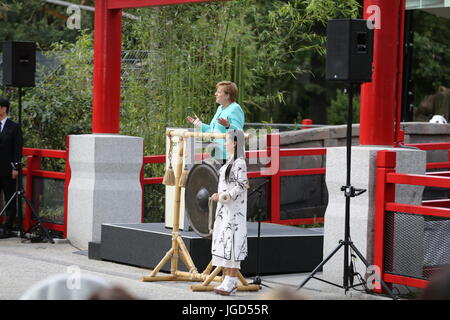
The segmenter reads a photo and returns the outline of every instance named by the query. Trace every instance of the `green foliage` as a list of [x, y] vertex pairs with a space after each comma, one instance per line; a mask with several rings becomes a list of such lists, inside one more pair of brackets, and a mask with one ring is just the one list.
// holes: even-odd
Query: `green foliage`
[[[292, 122], [295, 117], [299, 123], [314, 97], [323, 97], [325, 91], [321, 85], [312, 81], [303, 81], [303, 77], [312, 78], [312, 67], [320, 65], [325, 49], [325, 22], [331, 18], [355, 16], [359, 6], [356, 0], [325, 1], [307, 0], [275, 1], [243, 0], [148, 8], [129, 10], [141, 20], [123, 19], [123, 49], [128, 50], [141, 50], [147, 52], [146, 57], [135, 63], [124, 62], [122, 69], [121, 114], [121, 134], [144, 137], [145, 155], [165, 153], [165, 128], [170, 127], [188, 127], [186, 117], [195, 113], [205, 122], [209, 122], [216, 110], [214, 96], [215, 84], [223, 79], [236, 82], [239, 88], [238, 101], [246, 112], [246, 121]], [[24, 120], [25, 144], [30, 147], [64, 149], [66, 135], [76, 133], [89, 133], [91, 124], [93, 48], [92, 34], [83, 31], [75, 44], [54, 39], [46, 55], [58, 59], [61, 69], [47, 70], [45, 80], [32, 89], [27, 89], [24, 99]], [[146, 200], [157, 216], [149, 218], [158, 221], [163, 205], [161, 192], [149, 192], [152, 198], [150, 203]], [[146, 176], [162, 176], [162, 166], [146, 166]], [[298, 102], [294, 97], [299, 95], [304, 97], [305, 107], [299, 109]]]
[[314, 95], [322, 95], [325, 91], [317, 85], [309, 84], [299, 87], [297, 79], [301, 76], [311, 74], [310, 61], [314, 55], [323, 55], [325, 46], [325, 22], [330, 18], [356, 15], [358, 8], [357, 1], [351, 0], [340, 1], [338, 6], [332, 1], [327, 2], [333, 8], [323, 12], [323, 3], [319, 1], [267, 1], [245, 0], [180, 6], [171, 6], [151, 9], [147, 8], [136, 10], [132, 13], [142, 18], [139, 22], [128, 20], [124, 22], [124, 48], [152, 50], [155, 56], [149, 63], [154, 86], [145, 93], [147, 104], [152, 103], [152, 110], [159, 107], [158, 115], [167, 121], [166, 125], [186, 126], [185, 117], [195, 113], [204, 121], [209, 121], [215, 111], [213, 95], [215, 82], [226, 79], [236, 82], [240, 90], [238, 101], [245, 109], [247, 122], [268, 121], [271, 117], [276, 122], [290, 121], [298, 115], [298, 103], [290, 97], [297, 96], [299, 92], [309, 92]]
[[[67, 41], [74, 42], [79, 35], [81, 31], [68, 29], [66, 25], [66, 20], [69, 16], [66, 12], [67, 7], [46, 3], [41, 0], [2, 0], [0, 3], [0, 40], [27, 40], [37, 42], [39, 48], [43, 50], [48, 50], [54, 42]], [[82, 12], [82, 28], [92, 28], [93, 22], [93, 13], [89, 12]], [[93, 5], [93, 0], [86, 1], [86, 0], [71, 1], [71, 3], [83, 3], [87, 5]]]
[[[87, 34], [82, 34], [76, 43], [55, 43], [50, 51], [46, 52], [47, 56], [57, 60], [61, 65], [60, 69], [47, 71], [44, 81], [38, 82], [34, 88], [24, 89], [25, 95], [23, 99], [23, 118], [24, 144], [28, 147], [54, 149], [65, 149], [65, 140], [67, 135], [72, 134], [91, 133], [91, 128], [93, 53], [92, 48], [93, 44], [92, 37]], [[17, 99], [13, 99], [13, 117], [17, 118]]]
[[414, 34], [414, 43], [412, 67], [412, 91], [414, 94], [414, 105], [418, 106], [423, 99], [428, 95], [435, 94], [440, 86], [450, 87], [450, 36], [448, 32], [450, 25], [450, 20], [432, 15], [419, 10], [414, 12], [414, 22], [413, 26]]
[[[348, 106], [349, 99], [347, 94], [342, 90], [338, 89], [336, 92], [336, 97], [331, 102], [330, 106], [327, 110], [328, 123], [331, 125], [338, 125], [347, 123]], [[359, 116], [360, 104], [360, 100], [359, 95], [355, 94], [353, 98], [353, 116], [352, 123], [359, 123], [360, 118]]]
[[[257, 26], [255, 30], [259, 47], [266, 48], [266, 54], [260, 57], [260, 82], [255, 84], [255, 93], [266, 92], [270, 98], [277, 95], [283, 95], [283, 102], [272, 99], [259, 99], [257, 94], [253, 94], [256, 106], [250, 110], [254, 117], [253, 122], [259, 122], [273, 118], [275, 122], [290, 123], [313, 117], [317, 123], [319, 117], [314, 117], [314, 111], [318, 114], [324, 114], [329, 102], [329, 96], [335, 91], [329, 91], [323, 80], [325, 62], [324, 58], [326, 38], [326, 22], [331, 18], [355, 17], [359, 7], [357, 1], [303, 1], [298, 0], [294, 1], [273, 1], [264, 10], [256, 8], [260, 15], [254, 15], [255, 19], [248, 24]], [[328, 10], [323, 10], [324, 6], [328, 6]]]
[[[278, 120], [277, 113], [287, 103], [286, 96], [292, 85], [292, 80], [300, 75], [310, 73], [308, 64], [313, 55], [322, 55], [324, 50], [324, 24], [330, 18], [355, 15], [359, 6], [355, 0], [340, 1], [336, 6], [333, 1], [297, 0], [283, 2], [245, 0], [235, 1], [136, 9], [132, 11], [140, 20], [124, 19], [123, 34], [123, 47], [127, 50], [145, 50], [149, 55], [136, 66], [123, 65], [123, 81], [121, 111], [121, 133], [145, 138], [145, 154], [160, 154], [164, 152], [164, 132], [166, 127], [187, 127], [186, 116], [196, 114], [207, 123], [215, 113], [214, 86], [218, 81], [228, 79], [236, 82], [240, 89], [238, 101], [245, 109], [247, 122]], [[55, 42], [45, 55], [55, 58], [61, 66], [58, 70], [47, 72], [45, 80], [32, 89], [27, 89], [24, 99], [24, 121], [26, 144], [31, 147], [62, 149], [65, 143], [65, 136], [72, 133], [89, 133], [91, 124], [93, 43], [91, 34], [83, 32], [75, 43]], [[310, 84], [306, 90], [318, 96], [324, 91], [317, 85]], [[13, 6], [19, 7], [19, 1], [12, 1]]]

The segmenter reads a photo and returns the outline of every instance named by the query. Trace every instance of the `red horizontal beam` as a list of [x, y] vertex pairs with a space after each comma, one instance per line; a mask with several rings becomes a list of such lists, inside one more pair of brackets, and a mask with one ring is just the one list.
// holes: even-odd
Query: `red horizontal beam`
[[385, 206], [386, 211], [392, 211], [406, 213], [422, 215], [441, 217], [446, 218], [450, 218], [450, 209], [446, 208], [442, 208], [430, 206], [423, 206], [404, 204], [390, 202], [386, 204], [386, 208]]
[[[280, 149], [280, 156], [303, 156], [322, 155], [326, 155], [326, 148], [309, 148], [303, 149], [297, 148], [295, 149]], [[144, 164], [155, 163], [163, 163], [167, 160], [165, 155], [155, 155], [153, 156], [144, 156]], [[253, 151], [246, 151], [246, 158], [267, 158], [267, 150], [257, 150]], [[199, 160], [204, 159], [209, 157], [209, 154], [203, 153], [202, 155], [196, 153], [195, 160]]]
[[40, 170], [33, 170], [32, 173], [33, 176], [41, 177], [45, 178], [62, 179], [64, 180], [66, 176], [65, 172], [59, 172]]
[[310, 169], [296, 169], [284, 170], [280, 170], [280, 176], [292, 176], [311, 175], [318, 175], [325, 174], [326, 170], [325, 168], [312, 168]]
[[[64, 224], [59, 224], [48, 222], [43, 222], [42, 225], [47, 229], [51, 230], [60, 231], [64, 232]], [[33, 220], [32, 225], [34, 225], [36, 224], [36, 220]]]
[[441, 207], [445, 208], [446, 207], [450, 207], [450, 199], [446, 199], [444, 200], [427, 200], [422, 202], [422, 205], [425, 206], [437, 207]]
[[217, 2], [221, 0], [210, 1], [212, 0], [109, 0], [107, 5], [108, 9], [119, 9], [134, 8], [154, 6], [172, 5], [181, 4], [193, 3], [206, 2]]
[[143, 164], [156, 163], [165, 163], [166, 159], [166, 156], [164, 155], [156, 155], [152, 156], [144, 156]]
[[65, 150], [60, 150], [42, 149], [26, 148], [22, 148], [23, 152], [22, 152], [24, 156], [35, 156], [42, 157], [57, 158], [66, 159], [67, 155], [67, 151]]
[[326, 153], [326, 148], [294, 148], [290, 149], [280, 149], [280, 156], [304, 156], [321, 155], [325, 155]]
[[[278, 175], [283, 176], [292, 176], [313, 175], [320, 175], [325, 174], [326, 170], [325, 168], [313, 168], [309, 169], [300, 169], [280, 170]], [[255, 178], [266, 177], [268, 176], [263, 173], [265, 172], [257, 171], [253, 171], [247, 173], [248, 178]]]
[[43, 226], [47, 229], [58, 231], [64, 232], [65, 230], [65, 228], [63, 224], [57, 224], [53, 223], [43, 222]]
[[426, 280], [396, 275], [390, 274], [385, 273], [383, 276], [383, 280], [388, 283], [398, 284], [420, 288], [424, 288], [428, 286], [428, 281]]
[[422, 150], [445, 150], [450, 149], [450, 143], [418, 143], [416, 144], [406, 144], [406, 146], [414, 147], [418, 148]]
[[444, 176], [449, 177], [450, 175], [450, 171], [440, 171], [436, 172], [427, 172], [426, 175], [431, 176]]
[[[40, 170], [33, 170], [32, 172], [32, 176], [35, 177], [51, 178], [56, 179], [62, 179], [64, 180], [66, 176], [65, 172], [59, 172]], [[24, 175], [28, 175], [29, 173], [29, 169], [26, 168], [22, 170]]]
[[309, 224], [322, 223], [324, 222], [324, 218], [322, 217], [318, 217], [320, 218], [307, 218], [289, 219], [284, 219], [280, 220], [280, 223], [287, 225], [294, 225]]
[[145, 185], [162, 184], [163, 180], [163, 177], [153, 177], [149, 178], [144, 178], [143, 180], [143, 184]]
[[432, 163], [427, 163], [426, 166], [427, 169], [437, 169], [446, 168], [450, 168], [450, 162], [430, 162]]
[[450, 188], [450, 178], [446, 177], [410, 174], [388, 173], [386, 181], [388, 183], [393, 183], [411, 185], [416, 185], [433, 187], [446, 188]]

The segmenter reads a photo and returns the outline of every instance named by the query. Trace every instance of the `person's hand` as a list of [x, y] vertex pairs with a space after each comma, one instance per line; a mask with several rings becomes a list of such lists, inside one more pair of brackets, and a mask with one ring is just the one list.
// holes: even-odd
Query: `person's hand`
[[16, 179], [18, 176], [18, 170], [12, 170], [12, 179]]
[[229, 193], [228, 192], [224, 192], [219, 194], [219, 202], [223, 204], [227, 204], [231, 202], [231, 197]]
[[196, 115], [195, 118], [189, 116], [186, 118], [187, 120], [188, 121], [195, 126], [201, 126], [202, 122], [200, 120]]
[[230, 123], [227, 117], [227, 119], [222, 118], [218, 118], [217, 122], [226, 128], [228, 128], [230, 125]]
[[193, 123], [194, 125], [195, 119], [189, 116], [186, 118], [188, 122], [189, 121], [192, 125]]
[[219, 193], [214, 193], [211, 197], [213, 201], [218, 202], [219, 200]]

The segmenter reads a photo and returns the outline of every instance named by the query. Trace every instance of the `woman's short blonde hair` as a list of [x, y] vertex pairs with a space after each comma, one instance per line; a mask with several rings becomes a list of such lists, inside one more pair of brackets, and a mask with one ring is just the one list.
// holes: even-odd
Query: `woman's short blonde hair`
[[235, 102], [237, 98], [238, 92], [238, 88], [236, 84], [230, 81], [222, 81], [216, 84], [216, 89], [219, 89], [217, 88], [222, 87], [224, 92], [230, 96], [230, 100], [231, 102]]

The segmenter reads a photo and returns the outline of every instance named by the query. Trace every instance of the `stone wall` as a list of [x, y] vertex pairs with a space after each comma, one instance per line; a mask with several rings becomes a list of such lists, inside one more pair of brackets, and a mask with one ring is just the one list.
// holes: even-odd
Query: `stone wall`
[[[346, 125], [331, 126], [302, 130], [282, 132], [280, 134], [282, 148], [312, 148], [346, 146]], [[426, 122], [409, 122], [401, 124], [401, 128], [405, 133], [404, 144], [425, 143], [450, 142], [450, 124], [434, 124]], [[283, 164], [289, 168], [301, 168], [305, 165], [311, 165], [315, 166], [320, 164], [317, 159], [312, 165], [311, 160], [291, 159], [284, 159]], [[443, 150], [427, 151], [427, 162], [436, 162], [447, 161], [447, 151]], [[352, 125], [352, 145], [359, 145], [359, 124]]]
[[[328, 193], [324, 177], [320, 175], [310, 175], [312, 176], [282, 177], [281, 186], [281, 219], [316, 217], [323, 217], [328, 203]], [[314, 148], [346, 146], [346, 125], [313, 128], [304, 130], [280, 132], [281, 148]], [[401, 123], [401, 127], [405, 134], [405, 144], [423, 143], [450, 142], [450, 125], [436, 124], [421, 122]], [[280, 165], [282, 169], [324, 168], [326, 164], [326, 155], [322, 156], [282, 157]], [[437, 150], [435, 151], [427, 151], [427, 162], [441, 162], [448, 161], [448, 150]], [[439, 198], [444, 191], [426, 187], [424, 194], [424, 199]], [[352, 129], [352, 145], [359, 145], [359, 124], [353, 124]]]

